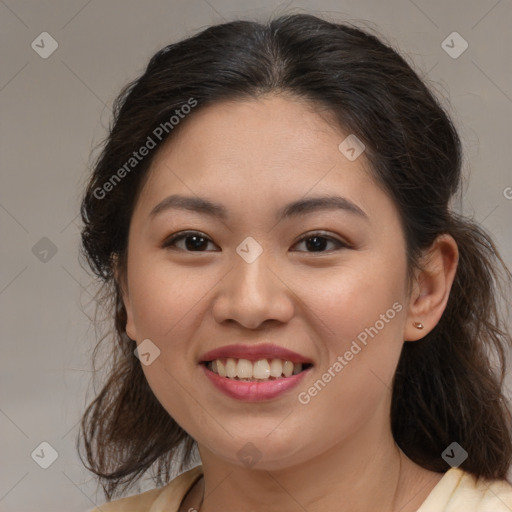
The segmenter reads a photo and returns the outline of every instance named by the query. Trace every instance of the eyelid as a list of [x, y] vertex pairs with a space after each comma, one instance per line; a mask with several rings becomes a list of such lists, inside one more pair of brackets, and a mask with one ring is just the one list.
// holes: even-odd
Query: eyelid
[[[342, 238], [341, 239], [328, 233], [321, 230], [312, 231], [302, 235], [294, 242], [292, 246], [294, 246], [301, 242], [306, 240], [317, 236], [323, 238], [336, 244], [341, 248], [353, 248], [352, 244], [346, 240]], [[328, 254], [332, 251], [321, 251], [315, 254]], [[296, 252], [305, 252], [310, 254], [314, 254], [316, 252], [304, 251], [293, 251]]]
[[[346, 248], [351, 249], [355, 246], [348, 241], [342, 238], [341, 239], [326, 232], [321, 230], [314, 230], [301, 235], [292, 245], [292, 247], [310, 238], [318, 236], [338, 245], [338, 249], [333, 249], [337, 252], [341, 248]], [[194, 230], [186, 230], [184, 231], [178, 232], [168, 237], [162, 242], [161, 247], [167, 249], [172, 248], [172, 244], [185, 238], [188, 236], [198, 235], [201, 237], [206, 239], [208, 243], [211, 243], [215, 245], [209, 236], [200, 231]], [[316, 252], [312, 251], [300, 251], [292, 250], [292, 252], [304, 252], [308, 254], [316, 254], [320, 255], [325, 254], [330, 254], [334, 250], [329, 250]], [[187, 253], [202, 253], [213, 252], [211, 251], [192, 251], [182, 250]]]
[[[200, 231], [194, 230], [186, 230], [179, 232], [175, 233], [164, 239], [161, 245], [162, 248], [170, 248], [172, 243], [179, 241], [188, 236], [198, 235], [204, 238], [209, 242], [214, 243], [209, 236], [204, 233]], [[210, 251], [184, 251], [187, 252], [212, 252]]]

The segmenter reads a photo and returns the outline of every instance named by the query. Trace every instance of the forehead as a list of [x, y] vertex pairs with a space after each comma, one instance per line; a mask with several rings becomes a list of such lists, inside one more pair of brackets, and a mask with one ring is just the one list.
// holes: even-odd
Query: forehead
[[256, 99], [220, 102], [197, 110], [161, 148], [153, 161], [143, 195], [153, 205], [171, 193], [180, 193], [224, 199], [236, 209], [252, 209], [255, 213], [264, 207], [275, 208], [279, 204], [312, 195], [340, 194], [346, 196], [365, 210], [371, 211], [377, 196], [383, 194], [369, 173], [369, 165], [364, 153], [351, 162], [338, 148], [349, 134], [343, 132], [334, 122], [330, 122], [325, 110], [316, 109], [314, 104], [276, 95]]
[[185, 119], [184, 125], [162, 150], [158, 155], [165, 159], [171, 151], [176, 154], [183, 151], [188, 159], [193, 155], [195, 160], [210, 164], [212, 156], [220, 158], [219, 164], [243, 163], [243, 168], [251, 167], [259, 173], [263, 173], [268, 169], [298, 165], [305, 157], [311, 162], [316, 155], [315, 160], [322, 161], [317, 157], [328, 149], [326, 157], [337, 147], [343, 136], [339, 128], [332, 122], [327, 121], [326, 113], [316, 108], [314, 104], [285, 96], [268, 95], [260, 98], [216, 103], [193, 113], [189, 119]]

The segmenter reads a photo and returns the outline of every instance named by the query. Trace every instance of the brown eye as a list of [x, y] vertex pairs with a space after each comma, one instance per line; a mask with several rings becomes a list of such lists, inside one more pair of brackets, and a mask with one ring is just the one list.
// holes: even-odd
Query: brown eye
[[303, 238], [297, 243], [301, 243], [305, 242], [306, 252], [330, 252], [325, 250], [326, 245], [330, 242], [335, 244], [339, 248], [349, 248], [348, 244], [331, 236], [327, 236], [321, 233], [313, 233]]
[[[188, 252], [211, 252], [206, 250], [208, 243], [213, 243], [207, 236], [200, 232], [194, 231], [189, 231], [180, 233], [169, 238], [162, 244], [162, 248], [176, 249]], [[350, 248], [350, 245], [336, 238], [319, 233], [313, 233], [299, 240], [296, 244], [305, 243], [306, 252], [332, 252], [327, 248], [329, 243], [333, 244], [339, 248]], [[180, 246], [177, 244], [183, 242]]]
[[[175, 248], [189, 252], [205, 252], [204, 250], [211, 241], [207, 236], [199, 232], [193, 231], [185, 232], [173, 236], [165, 241], [162, 245], [163, 248]], [[185, 241], [184, 246], [178, 247], [177, 242]]]

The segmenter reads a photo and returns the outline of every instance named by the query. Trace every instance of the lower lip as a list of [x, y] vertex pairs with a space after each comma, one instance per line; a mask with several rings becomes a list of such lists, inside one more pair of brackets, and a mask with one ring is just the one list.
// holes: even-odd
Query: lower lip
[[207, 368], [205, 364], [200, 364], [204, 372], [216, 388], [233, 398], [250, 402], [269, 400], [282, 394], [298, 385], [305, 376], [312, 368], [311, 367], [295, 375], [274, 380], [264, 381], [241, 381], [220, 376]]

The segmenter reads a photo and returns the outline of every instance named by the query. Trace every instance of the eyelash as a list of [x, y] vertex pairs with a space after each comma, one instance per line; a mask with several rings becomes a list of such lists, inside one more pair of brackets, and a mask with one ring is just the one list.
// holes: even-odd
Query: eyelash
[[[164, 241], [161, 248], [170, 248], [177, 242], [191, 236], [198, 235], [208, 241], [214, 243], [206, 235], [198, 231], [186, 231], [172, 236]], [[338, 244], [339, 248], [351, 248], [350, 244], [333, 237], [325, 235], [321, 232], [312, 232], [297, 241], [294, 245], [295, 245], [311, 238], [319, 238], [327, 240], [336, 244]], [[329, 251], [297, 251], [300, 252], [308, 252], [312, 254], [319, 253], [321, 254], [331, 252]], [[180, 249], [186, 252], [192, 253], [197, 252], [212, 252], [210, 251], [191, 251], [184, 249]]]

